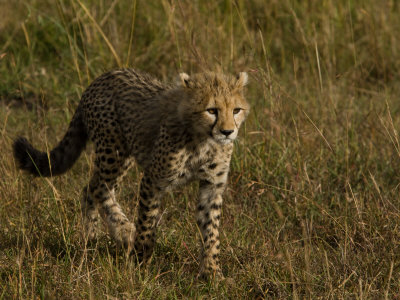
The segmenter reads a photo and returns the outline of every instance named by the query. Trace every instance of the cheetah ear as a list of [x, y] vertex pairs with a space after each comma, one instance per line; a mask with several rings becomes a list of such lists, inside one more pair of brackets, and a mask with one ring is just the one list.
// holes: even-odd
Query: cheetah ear
[[236, 87], [241, 88], [243, 88], [246, 84], [247, 86], [248, 80], [248, 74], [245, 72], [240, 72], [237, 76], [237, 78]]
[[184, 73], [180, 73], [179, 76], [181, 85], [184, 87], [188, 88], [190, 84], [190, 76], [188, 74]]

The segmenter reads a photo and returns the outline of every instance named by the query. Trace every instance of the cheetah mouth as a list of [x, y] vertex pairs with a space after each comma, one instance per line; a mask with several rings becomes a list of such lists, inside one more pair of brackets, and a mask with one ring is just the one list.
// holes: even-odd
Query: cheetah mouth
[[210, 132], [209, 135], [213, 140], [220, 144], [227, 144], [233, 142], [233, 139], [230, 138], [223, 135], [213, 134], [213, 132]]
[[231, 143], [235, 140], [228, 137], [216, 137], [215, 140], [219, 143], [224, 145], [227, 144]]
[[213, 139], [216, 142], [223, 145], [231, 143], [235, 140], [236, 136], [236, 135], [233, 134], [229, 136], [224, 135], [216, 133], [215, 135], [212, 131], [210, 134], [210, 135]]

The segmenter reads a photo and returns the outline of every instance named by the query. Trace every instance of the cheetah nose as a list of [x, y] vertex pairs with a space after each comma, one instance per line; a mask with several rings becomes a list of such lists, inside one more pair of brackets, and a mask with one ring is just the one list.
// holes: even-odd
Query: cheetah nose
[[219, 131], [227, 137], [232, 133], [233, 133], [234, 130], [221, 130]]

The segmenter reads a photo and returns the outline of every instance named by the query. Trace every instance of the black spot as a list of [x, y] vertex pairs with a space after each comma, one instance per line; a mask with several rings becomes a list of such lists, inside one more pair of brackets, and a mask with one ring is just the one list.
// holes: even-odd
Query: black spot
[[222, 171], [216, 174], [218, 177], [224, 175], [225, 173], [226, 172]]
[[211, 211], [212, 210], [219, 210], [221, 207], [222, 206], [214, 203], [210, 206]]
[[148, 177], [147, 176], [145, 180], [146, 184], [150, 185], [152, 182], [150, 178]]
[[210, 181], [206, 180], [202, 180], [200, 183], [200, 186], [211, 185], [212, 183]]
[[219, 183], [215, 186], [218, 188], [220, 188], [224, 186], [224, 183], [220, 182], [222, 183]]
[[213, 170], [214, 169], [216, 168], [217, 164], [215, 163], [213, 163], [209, 165], [209, 169]]
[[204, 205], [199, 204], [197, 208], [198, 210], [199, 211], [205, 210], [203, 209], [205, 208]]
[[207, 222], [203, 224], [203, 228], [204, 230], [207, 229], [208, 226], [211, 225], [212, 221], [210, 220], [208, 221]]
[[[139, 203], [140, 209], [144, 211], [148, 211], [149, 209], [149, 207], [145, 205], [141, 200]], [[146, 215], [143, 215], [143, 219], [145, 220], [144, 216]]]
[[145, 200], [149, 199], [148, 198], [148, 194], [143, 190], [140, 191], [140, 196]]
[[159, 204], [157, 203], [155, 203], [151, 205], [150, 208], [152, 210], [158, 209], [159, 208]]
[[111, 154], [112, 153], [112, 149], [108, 148], [106, 149], [105, 150], [106, 155], [107, 154]]
[[109, 220], [113, 223], [117, 223], [117, 220], [114, 215], [113, 215], [109, 217]]

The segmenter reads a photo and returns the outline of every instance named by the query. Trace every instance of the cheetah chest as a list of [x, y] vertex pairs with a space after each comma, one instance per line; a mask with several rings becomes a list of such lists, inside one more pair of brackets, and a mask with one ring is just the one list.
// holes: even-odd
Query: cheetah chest
[[204, 166], [208, 164], [212, 161], [214, 157], [214, 153], [210, 147], [200, 147], [195, 149], [189, 149], [185, 148], [178, 151], [173, 155], [169, 157], [169, 162], [161, 166], [160, 174], [163, 179], [164, 186], [168, 189], [172, 188], [176, 186], [184, 185], [194, 180], [203, 178], [205, 168]]

